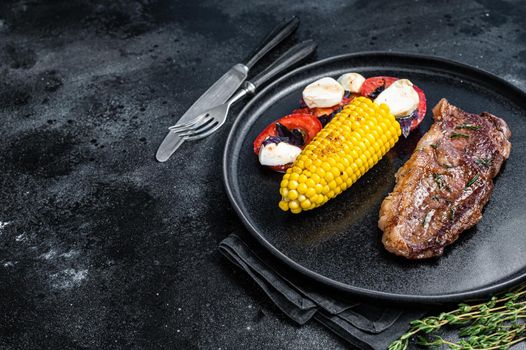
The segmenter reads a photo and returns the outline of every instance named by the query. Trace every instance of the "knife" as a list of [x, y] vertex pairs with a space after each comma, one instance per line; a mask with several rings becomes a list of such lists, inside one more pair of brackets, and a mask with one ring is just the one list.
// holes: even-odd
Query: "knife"
[[[175, 125], [178, 125], [187, 123], [211, 107], [224, 103], [234, 94], [247, 78], [249, 69], [261, 59], [266, 54], [277, 45], [293, 33], [297, 28], [299, 24], [299, 19], [294, 16], [274, 29], [272, 32], [267, 35], [260, 45], [246, 62], [246, 64], [239, 63], [235, 65], [210, 87], [183, 115]], [[159, 162], [166, 162], [174, 152], [178, 149], [185, 139], [173, 131], [169, 131], [157, 151], [156, 158]]]

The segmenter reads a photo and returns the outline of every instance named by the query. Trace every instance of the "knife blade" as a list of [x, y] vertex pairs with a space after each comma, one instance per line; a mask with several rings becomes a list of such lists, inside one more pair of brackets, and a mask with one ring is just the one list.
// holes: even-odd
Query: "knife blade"
[[[185, 123], [191, 120], [196, 116], [206, 111], [209, 107], [224, 103], [234, 94], [246, 79], [248, 74], [248, 67], [242, 64], [236, 64], [209, 88], [183, 115], [176, 124], [177, 125]], [[166, 162], [170, 157], [179, 147], [183, 143], [184, 139], [171, 130], [166, 136], [157, 151], [156, 158], [159, 162]]]
[[[260, 59], [273, 48], [290, 35], [296, 30], [299, 24], [299, 18], [293, 17], [275, 28], [264, 40], [246, 64], [236, 64], [207, 90], [183, 115], [175, 125], [179, 125], [187, 123], [207, 110], [211, 107], [225, 103], [238, 89], [246, 79], [248, 74], [248, 70]], [[166, 162], [170, 157], [180, 146], [184, 141], [184, 137], [179, 136], [175, 131], [169, 131], [156, 152], [156, 159], [160, 162]]]

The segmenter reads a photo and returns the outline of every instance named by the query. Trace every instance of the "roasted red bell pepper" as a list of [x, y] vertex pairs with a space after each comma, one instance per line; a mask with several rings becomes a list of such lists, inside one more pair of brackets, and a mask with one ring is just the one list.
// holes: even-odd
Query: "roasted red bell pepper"
[[305, 113], [293, 113], [273, 122], [264, 129], [256, 138], [253, 145], [255, 154], [259, 154], [261, 146], [266, 139], [271, 136], [278, 136], [278, 131], [275, 124], [278, 123], [290, 130], [298, 129], [303, 136], [303, 145], [307, 145], [322, 128], [321, 122], [313, 115]]

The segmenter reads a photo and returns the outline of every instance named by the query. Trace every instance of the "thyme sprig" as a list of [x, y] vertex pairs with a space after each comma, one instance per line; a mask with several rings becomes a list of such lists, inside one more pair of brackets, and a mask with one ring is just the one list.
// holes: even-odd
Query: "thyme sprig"
[[478, 180], [479, 176], [479, 174], [477, 174], [471, 178], [468, 182], [465, 187], [466, 189], [470, 187]]
[[433, 177], [434, 181], [436, 184], [438, 189], [441, 190], [445, 187], [446, 191], [451, 192], [451, 188], [450, 187], [446, 182], [443, 177], [444, 174], [441, 174], [433, 173]]
[[455, 213], [456, 209], [454, 208], [450, 208], [449, 214], [449, 218], [451, 222], [454, 222], [455, 218]]
[[444, 186], [444, 184], [443, 179], [441, 174], [433, 174], [433, 176], [435, 183], [436, 183], [439, 190], [443, 188]]
[[489, 158], [477, 158], [475, 161], [478, 165], [486, 167], [489, 167], [491, 164], [491, 159]]
[[478, 125], [468, 124], [462, 124], [457, 126], [456, 125], [455, 129], [465, 129], [474, 130], [478, 130], [482, 127]]
[[[475, 305], [459, 304], [457, 309], [411, 322], [411, 328], [397, 340], [390, 344], [389, 350], [406, 350], [410, 342], [414, 341], [419, 345], [427, 347], [446, 347], [450, 349], [488, 350], [507, 349], [514, 344], [526, 340], [526, 283], [518, 288], [508, 293], [493, 297], [487, 302]], [[457, 342], [448, 340], [434, 333], [446, 326], [458, 327], [458, 335], [461, 339]]]
[[465, 134], [461, 133], [454, 132], [450, 134], [450, 138], [452, 139], [461, 138], [469, 138], [469, 136]]

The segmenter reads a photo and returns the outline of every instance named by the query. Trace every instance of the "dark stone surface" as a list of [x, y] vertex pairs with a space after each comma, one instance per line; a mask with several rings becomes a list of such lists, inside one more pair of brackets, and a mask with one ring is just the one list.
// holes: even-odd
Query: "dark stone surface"
[[168, 164], [155, 163], [153, 156], [167, 129], [204, 90], [231, 65], [243, 59], [281, 16], [300, 15], [302, 23], [296, 38], [313, 38], [319, 41], [318, 57], [367, 50], [393, 50], [434, 54], [465, 62], [493, 72], [526, 89], [525, 6], [521, 1], [509, 2], [491, 0], [434, 2], [414, 1], [304, 1], [292, 4], [274, 0], [230, 3], [219, 1], [43, 1], [4, 1], [0, 2], [0, 117], [3, 133], [0, 145], [0, 348], [12, 349], [47, 348], [289, 348], [293, 349], [342, 348], [346, 345], [315, 323], [299, 328], [281, 315], [243, 274], [224, 261], [215, 247], [231, 230], [243, 230], [223, 191], [221, 175], [221, 153], [231, 119], [221, 131], [198, 143], [184, 145]]

